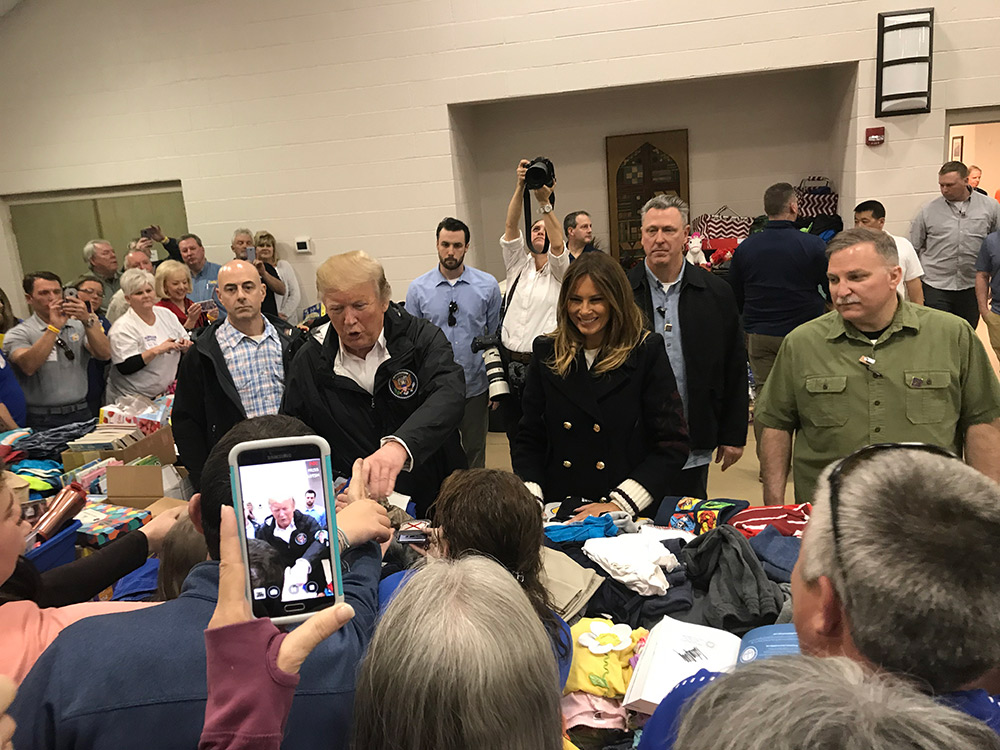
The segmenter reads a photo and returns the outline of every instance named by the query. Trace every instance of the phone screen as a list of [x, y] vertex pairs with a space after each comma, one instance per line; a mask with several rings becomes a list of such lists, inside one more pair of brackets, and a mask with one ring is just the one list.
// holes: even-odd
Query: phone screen
[[[236, 451], [234, 470], [243, 527], [242, 537], [249, 569], [249, 593], [255, 617], [295, 617], [330, 605], [343, 596], [339, 565], [336, 519], [328, 501], [329, 475], [329, 456], [316, 443], [304, 442]], [[258, 441], [258, 445], [286, 441]], [[256, 443], [245, 443], [247, 449]]]

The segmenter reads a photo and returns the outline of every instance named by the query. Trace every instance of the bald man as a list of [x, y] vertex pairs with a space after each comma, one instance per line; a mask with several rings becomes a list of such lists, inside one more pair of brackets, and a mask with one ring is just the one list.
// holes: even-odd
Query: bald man
[[211, 448], [235, 424], [247, 418], [277, 413], [284, 393], [285, 373], [285, 352], [298, 331], [279, 318], [261, 313], [266, 289], [254, 264], [236, 258], [220, 268], [218, 275], [218, 293], [220, 302], [229, 313], [225, 319], [217, 321], [203, 332], [180, 362], [172, 420], [174, 435], [183, 464], [188, 468], [195, 487], [199, 488], [201, 470]]

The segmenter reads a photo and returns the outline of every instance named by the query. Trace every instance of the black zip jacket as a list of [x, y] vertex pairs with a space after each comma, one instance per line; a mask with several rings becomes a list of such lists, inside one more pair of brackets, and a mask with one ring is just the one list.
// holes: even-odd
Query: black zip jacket
[[[242, 403], [215, 334], [224, 321], [217, 321], [199, 334], [191, 347], [182, 357], [178, 367], [177, 384], [171, 422], [174, 436], [182, 464], [188, 469], [195, 489], [199, 491], [201, 473], [210, 450], [234, 425], [247, 418]], [[288, 367], [287, 353], [292, 342], [303, 334], [287, 322], [272, 316], [264, 315], [277, 331], [282, 347], [286, 372]]]
[[[689, 264], [682, 279], [678, 309], [681, 325], [681, 343], [685, 364], [688, 395], [688, 427], [692, 449], [712, 449], [720, 445], [745, 446], [747, 437], [749, 401], [746, 346], [733, 291], [727, 283], [700, 267]], [[627, 272], [636, 303], [642, 311], [646, 327], [650, 329], [653, 318], [652, 301], [644, 262]]]
[[384, 334], [390, 358], [379, 367], [371, 395], [350, 378], [334, 374], [334, 362], [339, 349], [339, 337], [331, 324], [322, 343], [310, 336], [296, 353], [289, 368], [281, 412], [301, 419], [330, 443], [334, 473], [349, 478], [355, 459], [367, 457], [379, 449], [381, 438], [394, 435], [404, 442], [413, 457], [413, 470], [399, 473], [395, 490], [412, 498], [419, 517], [426, 517], [442, 481], [454, 470], [468, 467], [458, 433], [465, 406], [465, 385], [462, 367], [455, 362], [451, 345], [438, 326], [408, 313], [400, 306], [392, 302], [384, 316]]

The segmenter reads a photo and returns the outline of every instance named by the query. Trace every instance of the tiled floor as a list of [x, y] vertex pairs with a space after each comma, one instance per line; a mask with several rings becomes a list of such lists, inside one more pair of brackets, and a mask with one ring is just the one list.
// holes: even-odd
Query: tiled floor
[[[711, 497], [724, 497], [747, 500], [753, 505], [762, 505], [762, 486], [758, 480], [759, 466], [756, 455], [752, 428], [748, 432], [748, 444], [740, 461], [723, 473], [715, 463], [710, 469], [709, 482], [709, 489]], [[487, 439], [487, 455], [486, 462], [488, 467], [506, 470], [511, 469], [507, 438], [503, 433], [489, 433]], [[790, 485], [786, 497], [786, 503], [795, 502]]]

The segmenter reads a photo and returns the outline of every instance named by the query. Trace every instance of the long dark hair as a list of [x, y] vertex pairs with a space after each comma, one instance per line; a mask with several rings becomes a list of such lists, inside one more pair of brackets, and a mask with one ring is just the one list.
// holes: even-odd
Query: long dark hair
[[442, 484], [434, 506], [434, 521], [447, 545], [447, 556], [457, 559], [466, 554], [483, 554], [495, 559], [517, 579], [557, 649], [557, 654], [562, 658], [569, 654], [569, 644], [564, 642], [561, 623], [553, 612], [547, 593], [541, 581], [542, 566], [543, 526], [539, 504], [520, 479], [508, 472], [490, 469], [472, 469], [453, 472]]

